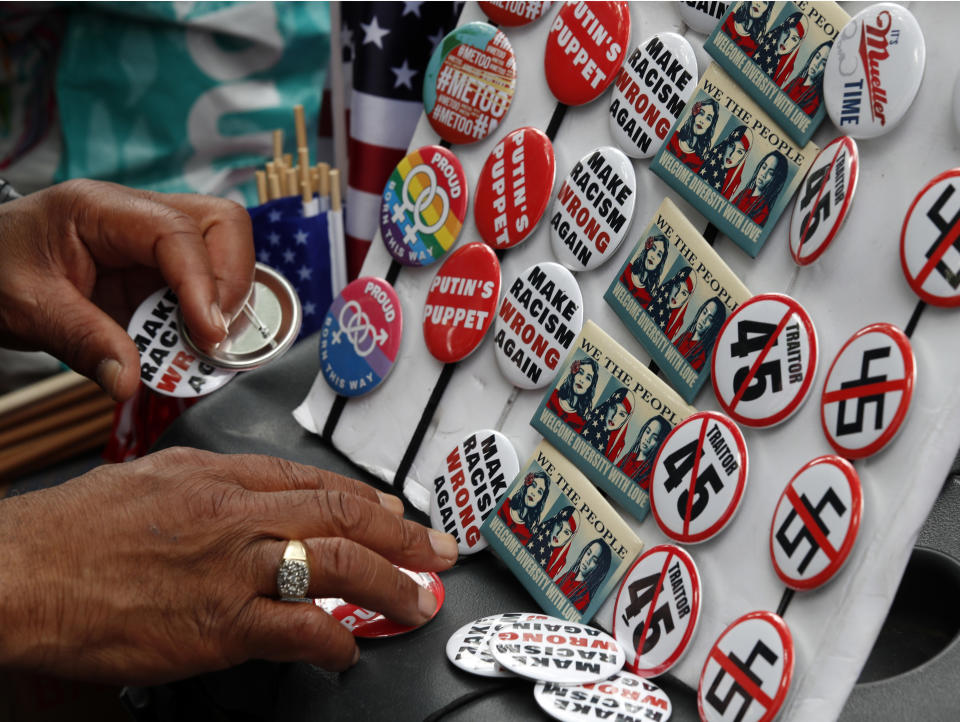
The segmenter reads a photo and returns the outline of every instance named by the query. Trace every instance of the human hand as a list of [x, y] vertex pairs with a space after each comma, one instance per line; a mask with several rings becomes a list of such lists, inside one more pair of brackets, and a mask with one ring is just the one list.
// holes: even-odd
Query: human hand
[[133, 311], [146, 296], [163, 285], [169, 285], [178, 296], [186, 322], [199, 345], [209, 348], [227, 336], [226, 322], [240, 310], [252, 283], [255, 262], [249, 216], [241, 206], [226, 200], [202, 195], [153, 193], [97, 181], [80, 180], [63, 183], [0, 206], [0, 345], [30, 350], [46, 350], [94, 380], [118, 401], [131, 397], [139, 381], [139, 353], [124, 328]]
[[264, 456], [215, 454], [189, 449], [169, 449], [126, 464], [104, 466], [61, 486], [0, 501], [0, 665], [95, 681], [140, 684], [157, 683], [238, 664], [252, 658], [280, 661], [306, 661], [331, 669], [344, 669], [356, 661], [359, 651], [350, 632], [314, 604], [278, 601], [276, 574], [288, 539], [301, 539], [308, 549], [311, 597], [341, 597], [406, 625], [420, 625], [436, 611], [435, 597], [393, 566], [435, 571], [450, 567], [458, 556], [454, 538], [401, 518], [402, 502], [364, 484], [322, 470]]

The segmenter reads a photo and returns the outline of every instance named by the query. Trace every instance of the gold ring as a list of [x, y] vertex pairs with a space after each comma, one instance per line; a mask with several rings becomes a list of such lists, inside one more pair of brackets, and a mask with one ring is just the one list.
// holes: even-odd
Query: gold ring
[[283, 599], [305, 599], [309, 586], [310, 576], [308, 559], [306, 549], [303, 543], [297, 540], [288, 540], [277, 573], [277, 585], [279, 596]]

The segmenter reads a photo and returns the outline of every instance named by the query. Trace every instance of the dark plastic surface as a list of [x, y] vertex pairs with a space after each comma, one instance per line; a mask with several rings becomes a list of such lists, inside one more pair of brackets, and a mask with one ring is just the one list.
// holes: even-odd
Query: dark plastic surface
[[[537, 719], [545, 717], [533, 700], [531, 683], [480, 678], [461, 671], [447, 661], [444, 650], [447, 637], [461, 625], [481, 616], [502, 611], [537, 610], [534, 602], [492, 555], [484, 553], [467, 559], [442, 576], [447, 592], [445, 606], [431, 623], [414, 633], [385, 640], [360, 640], [362, 660], [345, 674], [331, 674], [304, 664], [284, 665], [257, 662], [146, 692], [150, 702], [140, 719], [282, 719], [286, 722], [326, 719], [367, 721], [422, 719], [471, 720]], [[960, 715], [960, 604], [960, 477], [952, 475], [923, 529], [896, 600], [862, 675], [841, 716], [841, 720], [957, 719]], [[290, 412], [306, 396], [317, 369], [316, 340], [299, 344], [284, 358], [260, 370], [241, 375], [221, 391], [187, 412], [160, 441], [160, 448], [179, 444], [228, 453], [265, 453], [323, 467], [386, 487], [297, 425]], [[674, 703], [673, 720], [697, 720], [695, 691], [667, 677], [657, 680]], [[70, 477], [55, 471], [20, 480], [14, 488], [24, 491]], [[68, 471], [76, 473], [96, 460], [88, 458]], [[429, 520], [414, 511], [410, 516], [426, 524]]]

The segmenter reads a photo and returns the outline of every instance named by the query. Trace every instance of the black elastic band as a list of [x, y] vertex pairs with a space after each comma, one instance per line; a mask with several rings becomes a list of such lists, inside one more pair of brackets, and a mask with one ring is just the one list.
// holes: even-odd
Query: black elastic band
[[777, 616], [783, 617], [794, 595], [794, 590], [790, 588], [785, 588], [776, 612]]
[[910, 338], [915, 330], [923, 311], [927, 305], [925, 301], [919, 300], [903, 333], [909, 338]]
[[438, 144], [440, 146], [446, 149], [450, 149], [452, 145], [451, 142], [445, 139], [441, 139]]
[[652, 359], [648, 365], [648, 367], [654, 375], [659, 375], [660, 369], [657, 363]]
[[403, 482], [421, 445], [430, 421], [434, 414], [442, 396], [457, 366], [457, 363], [447, 363], [443, 367], [427, 403], [422, 412], [419, 422], [396, 471], [393, 483], [395, 490], [402, 495], [403, 489]]
[[555, 108], [545, 133], [552, 143], [553, 142], [569, 106], [565, 104], [558, 102]]
[[392, 287], [395, 283], [403, 266], [394, 259], [388, 269], [385, 279]]
[[716, 240], [718, 234], [718, 230], [717, 226], [712, 223], [708, 223], [703, 233], [703, 236], [707, 243], [712, 247]]
[[332, 438], [337, 425], [343, 410], [349, 398], [342, 395], [337, 395], [327, 417], [321, 436], [322, 440], [326, 443], [332, 446]]

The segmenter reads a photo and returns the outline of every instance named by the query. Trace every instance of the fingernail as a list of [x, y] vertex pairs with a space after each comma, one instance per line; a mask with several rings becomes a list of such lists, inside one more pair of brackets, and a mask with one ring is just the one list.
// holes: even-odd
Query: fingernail
[[436, 610], [437, 606], [437, 601], [434, 595], [426, 589], [422, 587], [418, 587], [418, 607], [422, 617], [426, 620], [431, 618]]
[[97, 367], [95, 374], [99, 385], [112, 397], [116, 396], [115, 390], [122, 371], [122, 366], [117, 360], [110, 358], [101, 360]]
[[355, 648], [351, 663], [351, 666], [354, 665], [359, 661], [360, 657], [360, 651], [359, 647], [355, 647]]
[[378, 491], [377, 493], [382, 506], [392, 513], [398, 515], [402, 515], [404, 510], [402, 501], [397, 497], [390, 494], [386, 494]]
[[435, 553], [439, 556], [449, 561], [455, 561], [458, 557], [458, 546], [456, 540], [452, 535], [434, 530], [429, 530], [429, 536], [431, 545]]
[[223, 313], [218, 303], [215, 302], [211, 304], [210, 313], [213, 325], [221, 331], [222, 333], [221, 341], [228, 335], [228, 327]]

